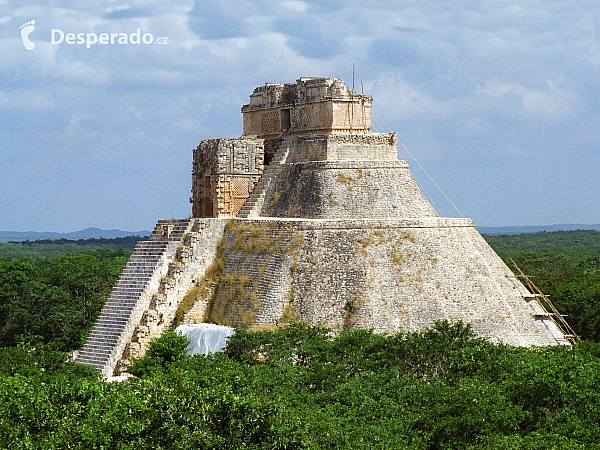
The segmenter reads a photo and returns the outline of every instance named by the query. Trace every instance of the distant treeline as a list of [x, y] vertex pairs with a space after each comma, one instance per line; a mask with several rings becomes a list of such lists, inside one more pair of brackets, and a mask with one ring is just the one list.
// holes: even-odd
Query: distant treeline
[[47, 259], [56, 258], [68, 254], [72, 254], [103, 249], [122, 249], [128, 251], [132, 251], [139, 240], [147, 240], [149, 237], [131, 236], [116, 238], [95, 238], [74, 240], [66, 239], [61, 239], [55, 240], [47, 239], [31, 241], [0, 243], [0, 258], [17, 258], [21, 257], [30, 258], [42, 258]]
[[576, 230], [572, 231], [540, 232], [511, 235], [484, 235], [487, 242], [493, 247], [496, 252], [532, 251], [565, 249], [566, 250], [583, 250], [589, 252], [600, 252], [600, 231], [592, 230]]
[[510, 268], [514, 270], [513, 260], [551, 300], [560, 312], [567, 315], [567, 321], [582, 338], [600, 341], [600, 232], [592, 230], [579, 230], [575, 231], [543, 232], [529, 234], [494, 236], [485, 236], [486, 240], [503, 259]]

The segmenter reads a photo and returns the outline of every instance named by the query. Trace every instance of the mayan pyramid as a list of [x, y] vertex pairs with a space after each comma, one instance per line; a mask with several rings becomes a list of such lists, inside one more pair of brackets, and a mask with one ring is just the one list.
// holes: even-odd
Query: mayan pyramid
[[371, 133], [371, 97], [352, 92], [339, 78], [302, 78], [291, 84], [268, 83], [253, 90], [249, 104], [242, 106], [244, 134], [239, 138], [204, 140], [193, 153], [192, 219], [159, 221], [149, 241], [139, 243], [75, 361], [96, 366], [107, 375], [121, 371], [119, 362], [131, 355], [142, 355], [149, 339], [176, 323], [211, 322], [239, 327], [275, 326], [296, 320], [322, 324], [335, 329], [367, 328], [384, 333], [422, 331], [440, 319], [470, 323], [476, 333], [493, 341], [521, 346], [569, 344], [569, 337], [539, 301], [539, 294], [528, 290], [480, 236], [470, 219], [440, 217], [416, 185], [407, 162], [398, 160], [396, 133]]

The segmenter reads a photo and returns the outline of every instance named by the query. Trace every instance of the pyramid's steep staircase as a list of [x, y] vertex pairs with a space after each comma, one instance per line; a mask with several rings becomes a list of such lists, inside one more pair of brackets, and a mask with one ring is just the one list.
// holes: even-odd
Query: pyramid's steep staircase
[[130, 339], [135, 328], [140, 321], [144, 312], [148, 307], [153, 294], [157, 292], [161, 279], [167, 273], [169, 262], [173, 260], [178, 247], [183, 241], [185, 233], [189, 231], [192, 220], [163, 220], [158, 222], [149, 240], [138, 242], [119, 279], [113, 289], [83, 346], [74, 357], [74, 362], [96, 367], [106, 376], [112, 375]]
[[289, 152], [292, 145], [292, 140], [291, 136], [286, 136], [283, 140], [279, 148], [276, 152], [272, 160], [263, 173], [260, 180], [257, 184], [239, 212], [236, 218], [250, 218], [259, 216], [265, 199], [266, 193], [270, 185], [279, 175], [279, 171], [282, 165], [286, 163]]

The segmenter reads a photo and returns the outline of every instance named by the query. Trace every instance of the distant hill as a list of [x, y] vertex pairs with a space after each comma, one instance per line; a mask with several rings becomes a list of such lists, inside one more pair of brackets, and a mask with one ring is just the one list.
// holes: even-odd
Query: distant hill
[[[136, 231], [126, 231], [115, 229], [105, 230], [95, 227], [91, 227], [83, 230], [65, 233], [53, 232], [43, 232], [29, 231], [25, 232], [13, 231], [0, 231], [0, 242], [7, 242], [11, 241], [15, 242], [41, 240], [45, 240], [49, 239], [54, 240], [66, 239], [70, 240], [91, 239], [111, 239], [132, 236], [146, 237], [151, 235], [151, 231], [146, 230]], [[600, 224], [553, 224], [555, 225], [535, 226], [516, 226], [496, 227], [476, 226], [477, 230], [483, 234], [510, 234], [533, 233], [544, 231], [548, 232], [559, 231], [582, 230], [596, 230], [600, 231]]]
[[555, 225], [537, 226], [518, 226], [496, 227], [490, 227], [476, 226], [478, 231], [483, 234], [512, 234], [533, 233], [545, 231], [547, 232], [581, 230], [595, 230], [600, 231], [600, 224], [553, 224]]
[[8, 241], [19, 242], [28, 240], [32, 241], [35, 240], [50, 239], [54, 240], [63, 239], [75, 240], [84, 239], [101, 239], [99, 238], [111, 239], [132, 236], [148, 236], [152, 233], [148, 230], [136, 231], [124, 231], [116, 229], [106, 230], [98, 228], [92, 227], [83, 230], [65, 233], [51, 232], [41, 232], [29, 231], [25, 232], [11, 231], [0, 231], [0, 242], [10, 242]]

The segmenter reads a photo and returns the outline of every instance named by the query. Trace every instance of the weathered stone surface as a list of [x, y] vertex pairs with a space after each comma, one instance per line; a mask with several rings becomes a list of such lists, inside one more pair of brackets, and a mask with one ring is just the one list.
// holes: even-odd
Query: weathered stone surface
[[366, 134], [348, 134], [308, 135], [292, 136], [291, 141], [294, 150], [287, 163], [315, 161], [364, 160], [397, 160], [397, 138], [395, 133], [370, 133]]
[[422, 219], [370, 220], [284, 220], [271, 219], [237, 220], [231, 224], [227, 232], [224, 250], [225, 263], [221, 280], [216, 293], [211, 317], [229, 325], [248, 326], [284, 323], [287, 315], [309, 322], [324, 324], [338, 330], [344, 328], [373, 328], [376, 332], [420, 331], [432, 326], [436, 319], [470, 322], [477, 333], [493, 341], [521, 345], [549, 345], [567, 342], [550, 317], [533, 318], [533, 314], [539, 312], [539, 305], [527, 297], [528, 291], [491, 249], [467, 219], [426, 218]]
[[265, 195], [265, 200], [260, 216], [266, 217], [313, 218], [379, 218], [438, 217], [437, 213], [423, 195], [413, 179], [407, 161], [324, 161], [287, 164], [280, 169], [278, 180], [271, 183]]
[[142, 356], [150, 339], [159, 335], [167, 328], [174, 324], [177, 311], [187, 293], [198, 285], [202, 279], [205, 271], [214, 261], [227, 219], [208, 218], [203, 219], [159, 221], [149, 241], [140, 241], [133, 253], [82, 348], [75, 358], [75, 362], [96, 366], [106, 377], [125, 370], [121, 362], [131, 356]]

